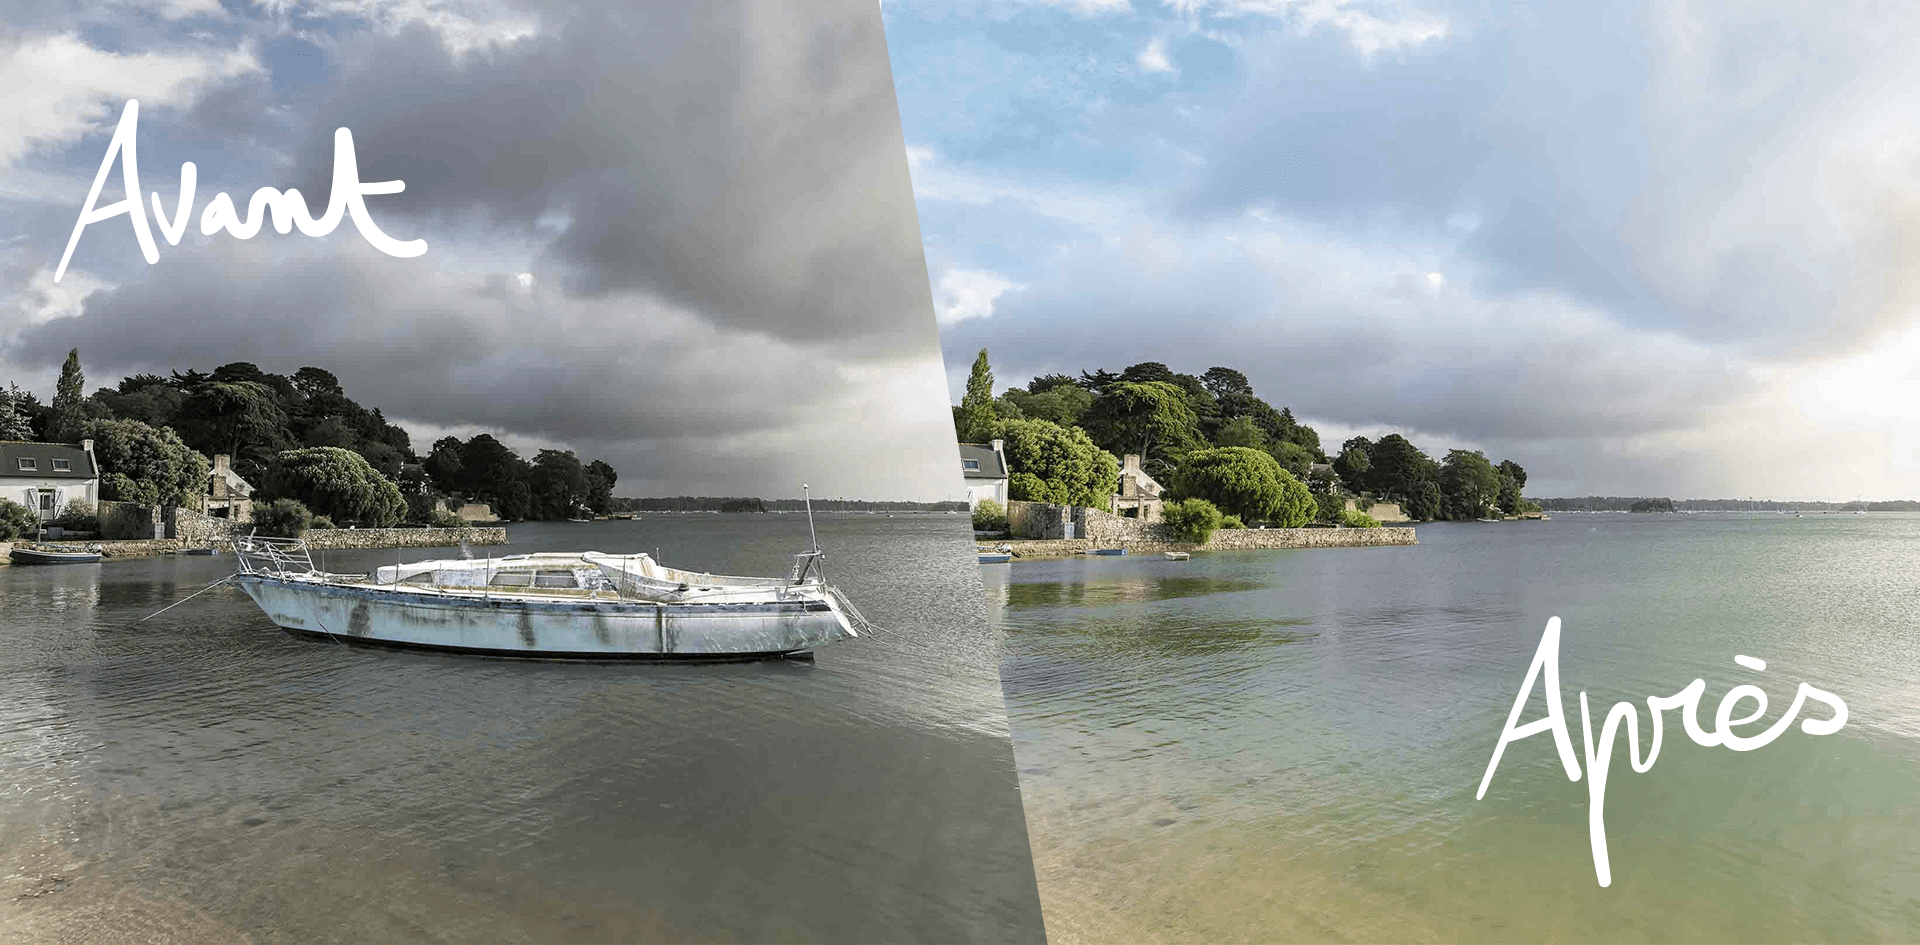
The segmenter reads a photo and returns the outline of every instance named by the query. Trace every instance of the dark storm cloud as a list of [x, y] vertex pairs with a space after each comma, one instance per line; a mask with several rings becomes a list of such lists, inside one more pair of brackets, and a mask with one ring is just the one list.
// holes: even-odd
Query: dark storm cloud
[[486, 52], [455, 56], [425, 26], [336, 46], [341, 75], [316, 103], [299, 176], [315, 194], [327, 191], [333, 127], [351, 127], [368, 179], [404, 178], [409, 188], [381, 205], [429, 217], [474, 212], [491, 224], [527, 230], [544, 214], [568, 221], [546, 254], [566, 271], [569, 290], [589, 297], [638, 288], [659, 294], [724, 326], [801, 340], [832, 336], [898, 349], [930, 344], [925, 273], [877, 5], [858, 2], [826, 5], [662, 5], [538, 7], [541, 34]]

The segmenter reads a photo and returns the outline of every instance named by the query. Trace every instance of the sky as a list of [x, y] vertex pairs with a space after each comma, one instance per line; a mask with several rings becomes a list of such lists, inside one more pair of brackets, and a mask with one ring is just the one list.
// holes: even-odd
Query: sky
[[[962, 494], [925, 267], [878, 4], [739, 6], [264, 2], [5, 6], [0, 9], [0, 328], [0, 385], [13, 380], [48, 401], [67, 349], [78, 347], [91, 391], [127, 375], [250, 361], [283, 375], [312, 364], [335, 372], [351, 396], [406, 428], [421, 453], [439, 436], [491, 433], [529, 457], [540, 447], [568, 448], [619, 470], [618, 495], [800, 495], [939, 501]], [[256, 188], [298, 188], [318, 214], [331, 191], [336, 128], [350, 129], [362, 182], [404, 180], [404, 192], [366, 197], [370, 217], [393, 239], [427, 241], [426, 254], [402, 259], [377, 252], [348, 221], [326, 236], [201, 234], [198, 215], [223, 191], [245, 212]], [[192, 222], [176, 247], [155, 230], [159, 261], [146, 263], [126, 215], [88, 225], [60, 282], [52, 280], [127, 99], [139, 100], [137, 155], [141, 189], [175, 213], [183, 161], [197, 166]], [[124, 195], [116, 169], [99, 204]]]
[[1801, 499], [1920, 498], [1920, 239], [1919, 8], [1912, 5], [1343, 3], [1326, 0], [1104, 0], [979, 4], [945, 0], [886, 0], [883, 13], [953, 402], [977, 351], [988, 348], [1000, 390], [1035, 376], [1158, 361], [1193, 375], [1219, 364], [1244, 370], [1260, 395], [1317, 427], [1324, 445], [1400, 431], [1437, 458], [1451, 448], [1479, 449], [1527, 468], [1529, 495], [1648, 495]]

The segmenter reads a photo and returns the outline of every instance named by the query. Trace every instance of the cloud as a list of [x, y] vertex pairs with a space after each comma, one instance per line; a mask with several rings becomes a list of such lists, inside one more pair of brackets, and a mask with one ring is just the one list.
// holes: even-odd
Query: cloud
[[216, 82], [260, 70], [261, 66], [253, 51], [244, 47], [215, 53], [189, 51], [117, 53], [95, 48], [72, 33], [0, 37], [0, 87], [8, 90], [0, 99], [0, 171], [8, 168], [31, 150], [66, 146], [89, 134], [112, 130], [126, 98], [138, 98], [150, 106], [178, 106], [190, 104]]
[[1155, 37], [1141, 51], [1136, 58], [1136, 62], [1141, 69], [1147, 72], [1174, 73], [1178, 71], [1169, 60], [1166, 54], [1164, 37]]
[[935, 293], [934, 301], [938, 319], [943, 324], [950, 324], [971, 318], [985, 318], [994, 315], [994, 301], [1004, 293], [1025, 288], [992, 271], [950, 269], [943, 273]]

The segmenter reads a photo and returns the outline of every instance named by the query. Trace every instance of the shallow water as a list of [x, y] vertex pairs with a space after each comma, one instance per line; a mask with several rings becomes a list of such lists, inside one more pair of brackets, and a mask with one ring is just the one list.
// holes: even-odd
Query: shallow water
[[[1557, 515], [1550, 522], [1424, 525], [1414, 547], [1199, 554], [1184, 563], [1155, 557], [1090, 558], [983, 566], [991, 610], [1004, 630], [1004, 682], [1051, 941], [1912, 941], [1920, 926], [1920, 516], [1638, 515]], [[1851, 718], [1838, 734], [1817, 738], [1795, 729], [1756, 752], [1696, 746], [1670, 714], [1661, 753], [1650, 772], [1632, 772], [1619, 740], [1604, 804], [1614, 885], [1598, 887], [1588, 839], [1587, 781], [1569, 782], [1547, 735], [1510, 744], [1484, 800], [1473, 797], [1550, 616], [1564, 618], [1560, 680], [1575, 754], [1582, 752], [1579, 692], [1588, 691], [1596, 724], [1615, 701], [1637, 701], [1644, 740], [1651, 736], [1643, 700], [1705, 678], [1704, 725], [1729, 687], [1752, 682], [1770, 694], [1769, 725], [1804, 681], [1844, 698]], [[1768, 661], [1761, 674], [1734, 664], [1736, 653]], [[1544, 715], [1536, 693], [1522, 721]]]
[[[241, 593], [223, 587], [147, 622], [140, 619], [231, 571], [232, 557], [171, 557], [52, 567], [0, 567], [0, 941], [1035, 941], [1042, 929], [999, 684], [995, 641], [986, 629], [964, 516], [820, 516], [829, 576], [887, 633], [821, 648], [815, 661], [700, 666], [544, 663], [349, 647], [292, 638], [273, 627]], [[738, 574], [782, 574], [807, 537], [801, 516], [648, 515], [635, 521], [513, 526], [511, 550], [655, 551], [671, 566]], [[444, 549], [325, 553], [325, 567], [343, 571], [458, 554]]]

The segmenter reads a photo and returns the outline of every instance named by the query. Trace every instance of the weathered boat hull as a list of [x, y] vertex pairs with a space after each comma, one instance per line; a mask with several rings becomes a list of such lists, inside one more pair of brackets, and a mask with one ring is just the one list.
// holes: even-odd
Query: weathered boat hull
[[101, 561], [103, 556], [98, 553], [47, 552], [16, 548], [10, 551], [9, 557], [15, 564], [30, 565], [39, 565], [85, 563], [95, 563]]
[[661, 603], [626, 600], [543, 600], [369, 587], [243, 573], [234, 579], [277, 626], [292, 632], [327, 636], [353, 643], [372, 643], [493, 655], [541, 658], [703, 660], [766, 658], [799, 655], [815, 646], [854, 637], [843, 617], [826, 600], [799, 596], [787, 601], [746, 603]]

